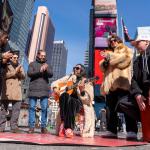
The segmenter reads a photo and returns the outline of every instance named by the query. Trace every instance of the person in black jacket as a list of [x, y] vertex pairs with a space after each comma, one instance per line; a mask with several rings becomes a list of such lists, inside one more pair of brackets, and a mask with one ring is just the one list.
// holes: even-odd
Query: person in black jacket
[[[146, 106], [144, 102], [146, 99], [150, 99], [149, 96], [150, 80], [150, 38], [148, 39], [147, 37], [143, 37], [140, 35], [139, 34], [137, 38], [134, 42], [134, 46], [136, 47], [140, 54], [136, 59], [134, 63], [133, 70], [133, 75], [131, 83], [131, 93], [134, 97], [135, 98], [140, 110], [143, 111], [145, 110]], [[150, 102], [149, 103], [150, 105]]]
[[29, 129], [28, 133], [32, 133], [34, 132], [35, 122], [35, 110], [36, 104], [38, 99], [40, 99], [41, 109], [41, 132], [43, 133], [47, 133], [46, 125], [47, 117], [48, 98], [49, 96], [49, 77], [50, 79], [53, 75], [51, 66], [49, 66], [46, 62], [46, 52], [43, 50], [39, 50], [35, 61], [30, 63], [28, 70], [28, 75], [30, 78], [29, 91], [28, 95], [29, 99]]
[[2, 78], [1, 80], [2, 74], [2, 69], [4, 65], [5, 64], [6, 64], [9, 59], [10, 61], [10, 58], [14, 55], [9, 51], [5, 52], [4, 49], [4, 48], [6, 45], [8, 41], [9, 37], [7, 33], [2, 30], [0, 30], [0, 93], [1, 95], [1, 91], [2, 87], [1, 88], [2, 84]]
[[9, 38], [8, 34], [4, 31], [0, 30], [0, 63], [3, 64], [1, 63], [6, 63], [8, 59], [9, 60], [12, 56], [13, 54], [9, 51], [5, 52], [4, 49], [4, 48], [6, 45], [9, 39]]

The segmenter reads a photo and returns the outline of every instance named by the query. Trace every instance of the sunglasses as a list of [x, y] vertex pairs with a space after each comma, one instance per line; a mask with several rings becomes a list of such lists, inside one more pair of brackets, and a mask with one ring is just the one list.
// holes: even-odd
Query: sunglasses
[[111, 40], [110, 43], [115, 42], [117, 42], [117, 40]]
[[74, 67], [74, 69], [78, 70], [82, 69], [79, 67]]
[[18, 57], [11, 57], [14, 59], [18, 59]]

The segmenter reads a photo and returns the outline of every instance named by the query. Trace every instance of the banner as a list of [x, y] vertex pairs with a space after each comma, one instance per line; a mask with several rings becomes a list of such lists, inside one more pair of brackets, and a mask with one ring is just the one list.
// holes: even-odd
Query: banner
[[150, 26], [147, 26], [143, 27], [137, 27], [136, 40], [146, 40], [150, 41]]
[[94, 2], [95, 14], [117, 14], [116, 1], [117, 0], [94, 0]]
[[4, 0], [4, 2], [0, 2], [0, 29], [2, 29], [4, 31], [9, 32], [13, 21], [13, 13], [9, 4], [8, 0]]
[[117, 31], [116, 18], [96, 18], [95, 21], [95, 47], [99, 47], [97, 48], [104, 47], [108, 47], [108, 38], [110, 34], [118, 32]]

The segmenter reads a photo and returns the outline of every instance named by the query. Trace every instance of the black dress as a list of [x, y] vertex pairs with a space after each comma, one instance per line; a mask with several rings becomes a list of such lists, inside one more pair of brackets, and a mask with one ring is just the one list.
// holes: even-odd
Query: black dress
[[67, 93], [66, 92], [61, 95], [59, 101], [60, 111], [61, 121], [65, 122], [64, 123], [64, 127], [65, 129], [70, 128], [73, 130], [75, 126], [75, 117], [78, 112], [79, 114], [79, 112], [83, 106], [81, 101], [78, 97], [77, 95], [77, 91], [75, 89], [74, 92], [70, 95]]

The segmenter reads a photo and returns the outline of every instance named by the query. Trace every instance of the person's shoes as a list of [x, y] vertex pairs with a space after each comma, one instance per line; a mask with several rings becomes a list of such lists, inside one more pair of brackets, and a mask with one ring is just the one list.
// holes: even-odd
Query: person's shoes
[[133, 132], [127, 132], [126, 140], [135, 141], [139, 140], [137, 138], [137, 133]]
[[73, 130], [69, 128], [65, 130], [65, 134], [67, 138], [72, 138], [73, 136]]
[[65, 129], [61, 129], [63, 130], [59, 130], [59, 137], [64, 137], [65, 135]]
[[34, 128], [29, 128], [28, 133], [30, 134], [34, 133]]
[[64, 137], [65, 135], [64, 123], [61, 123], [59, 130], [58, 136], [60, 137]]
[[106, 134], [101, 136], [103, 138], [108, 138], [117, 139], [118, 137], [116, 136], [118, 135], [110, 131], [107, 131]]
[[20, 128], [14, 128], [16, 129], [12, 129], [11, 132], [14, 133], [20, 133], [22, 132], [18, 129]]
[[49, 131], [45, 128], [41, 128], [41, 133], [43, 134], [47, 134], [48, 132]]

